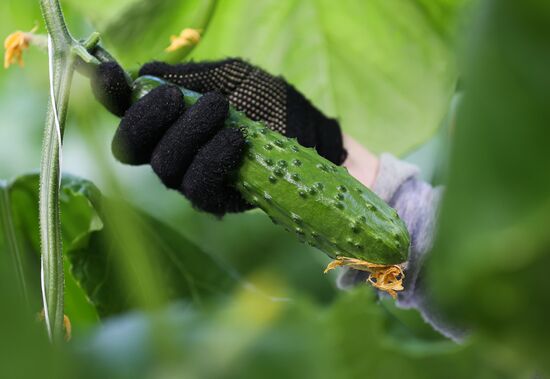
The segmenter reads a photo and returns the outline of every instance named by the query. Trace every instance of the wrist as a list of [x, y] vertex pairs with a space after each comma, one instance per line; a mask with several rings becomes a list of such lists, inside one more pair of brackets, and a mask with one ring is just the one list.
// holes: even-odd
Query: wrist
[[343, 166], [347, 168], [350, 174], [370, 189], [372, 189], [376, 178], [378, 174], [379, 164], [379, 158], [351, 137], [349, 135], [343, 134], [343, 142], [344, 148], [347, 152], [347, 157], [343, 164]]

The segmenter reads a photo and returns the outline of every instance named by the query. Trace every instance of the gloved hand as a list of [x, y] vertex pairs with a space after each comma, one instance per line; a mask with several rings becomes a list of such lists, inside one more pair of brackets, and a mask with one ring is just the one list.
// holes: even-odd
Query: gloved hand
[[336, 164], [342, 164], [346, 156], [342, 141], [342, 136], [338, 122], [325, 116], [300, 93], [282, 78], [272, 76], [261, 69], [239, 59], [228, 59], [223, 61], [172, 65], [160, 62], [152, 62], [145, 65], [139, 70], [139, 75], [152, 75], [204, 94], [197, 103], [186, 109], [180, 92], [175, 86], [169, 85], [160, 86], [132, 105], [131, 100], [131, 89], [121, 67], [115, 62], [104, 63], [99, 66], [91, 81], [93, 91], [97, 99], [112, 113], [122, 118], [113, 140], [112, 149], [115, 156], [121, 162], [134, 165], [150, 164], [155, 172], [166, 186], [179, 191], [189, 199], [196, 208], [221, 216], [227, 212], [239, 212], [251, 208], [231, 185], [230, 175], [239, 166], [245, 147], [245, 140], [241, 131], [235, 128], [223, 128], [224, 121], [227, 116], [229, 103], [252, 119], [265, 122], [268, 127], [289, 137], [296, 138], [301, 145], [315, 147], [319, 154]]

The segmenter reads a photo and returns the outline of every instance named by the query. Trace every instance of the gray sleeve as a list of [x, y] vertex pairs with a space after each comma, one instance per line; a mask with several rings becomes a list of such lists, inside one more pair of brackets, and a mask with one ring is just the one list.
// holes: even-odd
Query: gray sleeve
[[[422, 285], [421, 269], [427, 253], [431, 250], [435, 228], [438, 207], [443, 191], [441, 187], [433, 187], [427, 183], [417, 178], [419, 172], [417, 167], [405, 162], [401, 161], [389, 154], [381, 154], [379, 170], [372, 190], [397, 211], [400, 217], [405, 223], [411, 237], [411, 243], [408, 260], [405, 268], [404, 291], [399, 292], [396, 303], [398, 307], [408, 309], [413, 308], [418, 310], [426, 321], [442, 334], [458, 342], [464, 338], [465, 334], [464, 330], [448, 323], [443, 315], [430, 305], [428, 291]], [[351, 269], [346, 269], [338, 279], [338, 286], [343, 289], [351, 287], [367, 279], [368, 273], [358, 271]]]

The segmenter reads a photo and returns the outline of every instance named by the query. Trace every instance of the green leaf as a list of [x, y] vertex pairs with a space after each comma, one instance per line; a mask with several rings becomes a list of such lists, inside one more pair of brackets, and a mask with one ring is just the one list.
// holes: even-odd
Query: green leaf
[[[122, 9], [94, 4], [82, 5], [93, 19], [107, 22], [96, 22], [107, 48], [126, 66], [131, 67], [153, 59], [163, 59], [163, 49], [169, 45], [169, 37], [188, 27], [203, 29], [203, 38], [191, 55], [196, 60], [222, 59], [231, 56], [241, 56], [275, 74], [283, 75], [327, 114], [340, 120], [345, 131], [375, 151], [389, 151], [400, 155], [426, 141], [439, 126], [448, 108], [456, 77], [453, 49], [456, 20], [466, 0], [381, 0], [365, 1], [345, 0], [337, 2], [326, 0], [291, 1], [215, 0], [204, 1], [194, 0], [134, 0]], [[71, 0], [77, 8], [83, 2]]]
[[[238, 276], [226, 268], [170, 227], [140, 211], [133, 210], [131, 216], [133, 233], [139, 233], [140, 240], [147, 244], [148, 250], [154, 252], [153, 263], [158, 271], [162, 273], [164, 288], [168, 293], [168, 297], [174, 299], [186, 299], [199, 305], [205, 302], [208, 297], [221, 295], [238, 283]], [[88, 244], [69, 252], [68, 257], [72, 264], [72, 271], [76, 279], [83, 287], [102, 317], [127, 310], [136, 303], [121, 277], [123, 273], [115, 267], [118, 263], [116, 257], [121, 246], [114, 242], [112, 226], [108, 221], [106, 227], [108, 231], [91, 235]], [[103, 212], [108, 212], [108, 201], [103, 201]]]
[[63, 5], [73, 9], [77, 12], [83, 15], [97, 27], [101, 29], [103, 27], [110, 21], [114, 19], [127, 10], [131, 8], [136, 7], [140, 0], [119, 0], [115, 2], [108, 0], [98, 0], [91, 2], [75, 0], [65, 0]]
[[545, 2], [531, 0], [522, 2], [508, 1], [485, 1], [471, 35], [471, 45], [466, 57], [464, 101], [458, 115], [449, 176], [449, 185], [442, 211], [440, 231], [430, 264], [430, 284], [436, 293], [439, 304], [449, 315], [472, 327], [476, 336], [487, 340], [487, 347], [501, 357], [505, 368], [533, 367], [550, 373], [548, 340], [550, 336], [548, 325], [550, 301], [545, 280], [550, 259], [550, 187], [548, 142], [550, 138], [548, 101], [550, 54], [547, 42], [550, 35], [550, 6]]
[[[41, 300], [40, 277], [40, 245], [38, 219], [38, 174], [21, 175], [3, 186], [3, 202], [2, 213], [8, 216], [9, 224], [4, 223], [2, 234], [12, 241], [11, 255], [19, 260], [21, 268], [16, 270], [22, 273], [19, 283], [19, 287], [25, 287], [30, 307], [34, 312], [38, 313], [42, 307]], [[63, 215], [62, 230], [64, 251], [68, 252], [87, 238], [90, 234], [102, 228], [102, 224], [96, 211], [91, 205], [90, 199], [99, 196], [97, 189], [89, 182], [70, 176], [65, 176], [62, 185], [62, 190], [60, 194], [61, 210]], [[76, 329], [87, 326], [97, 322], [97, 313], [90, 303], [86, 301], [84, 293], [71, 276], [66, 275], [66, 292], [65, 313], [69, 315]], [[65, 261], [65, 272], [69, 269], [68, 261]]]
[[[115, 258], [120, 252], [121, 244], [112, 240], [116, 234], [109, 214], [122, 208], [110, 200], [105, 199], [91, 182], [66, 174], [62, 182], [61, 199], [63, 246], [66, 259], [66, 312], [77, 327], [91, 325], [99, 317], [127, 310], [136, 304], [122, 276], [125, 272], [116, 267], [121, 263]], [[203, 304], [210, 297], [224, 294], [239, 282], [238, 276], [229, 269], [223, 267], [214, 259], [173, 229], [143, 212], [126, 207], [124, 211], [131, 212], [132, 230], [140, 235], [140, 241], [145, 241], [149, 250], [153, 253], [152, 264], [161, 272], [170, 299], [186, 299], [198, 306]], [[34, 301], [33, 306], [40, 310], [38, 217], [37, 197], [38, 193], [38, 175], [33, 174], [20, 177], [2, 187], [2, 206], [2, 214], [3, 226], [0, 240], [7, 246], [9, 240], [13, 241], [10, 253], [23, 261], [21, 270], [26, 284], [31, 287], [30, 295]], [[122, 241], [122, 245], [127, 245], [127, 241]]]
[[171, 35], [178, 35], [185, 28], [193, 28], [205, 33], [212, 15], [216, 7], [218, 0], [136, 0], [115, 17], [110, 17], [108, 22], [99, 27], [107, 47], [122, 64], [132, 66], [156, 59], [165, 59], [169, 56], [164, 55], [164, 49], [169, 47]]
[[345, 131], [375, 151], [389, 151], [400, 154], [427, 140], [437, 128], [445, 115], [454, 86], [455, 76], [452, 36], [457, 15], [464, 1], [458, 0], [420, 1], [416, 0], [331, 1], [327, 0], [285, 1], [221, 0], [207, 33], [192, 54], [195, 59], [218, 59], [230, 56], [241, 56], [275, 74], [283, 75], [326, 113], [340, 120]]

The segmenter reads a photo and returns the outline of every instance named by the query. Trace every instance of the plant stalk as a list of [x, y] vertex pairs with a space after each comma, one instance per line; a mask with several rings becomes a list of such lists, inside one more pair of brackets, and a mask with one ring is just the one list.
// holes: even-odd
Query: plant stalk
[[[44, 133], [41, 164], [39, 206], [43, 279], [43, 298], [48, 334], [53, 341], [63, 337], [64, 281], [62, 241], [59, 204], [60, 160], [60, 149], [65, 121], [68, 103], [68, 97], [73, 74], [73, 59], [63, 59], [63, 63], [54, 63], [57, 67], [54, 71], [53, 83], [60, 83], [54, 89], [55, 103], [50, 99]], [[59, 122], [59, 132], [55, 113], [56, 111]]]
[[40, 0], [41, 9], [48, 33], [51, 36], [54, 48], [54, 52], [68, 51], [74, 40], [68, 31], [59, 1], [60, 0]]
[[60, 5], [58, 0], [40, 0], [40, 5], [50, 39], [49, 53], [50, 73], [50, 99], [45, 126], [41, 160], [39, 206], [39, 213], [42, 263], [42, 289], [46, 327], [51, 341], [62, 341], [64, 333], [63, 327], [64, 309], [64, 278], [62, 240], [59, 199], [61, 149], [70, 91], [75, 65], [76, 58], [80, 57], [86, 62], [96, 63], [97, 59], [90, 55], [84, 46], [74, 39], [67, 29]]

